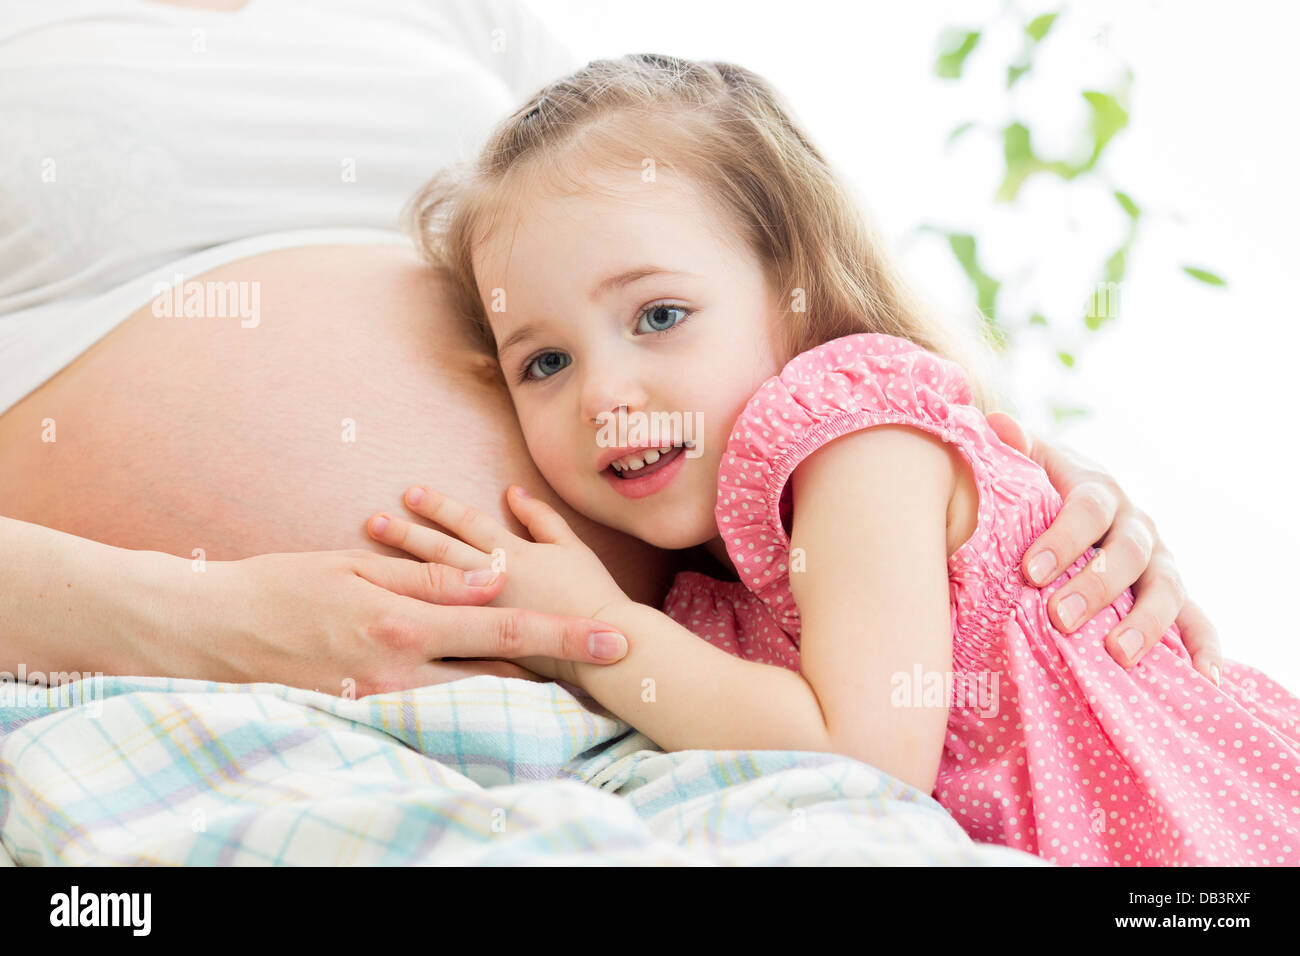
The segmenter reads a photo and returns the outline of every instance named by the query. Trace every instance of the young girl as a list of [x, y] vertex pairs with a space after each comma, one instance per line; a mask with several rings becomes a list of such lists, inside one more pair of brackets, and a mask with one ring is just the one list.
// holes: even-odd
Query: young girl
[[666, 749], [782, 749], [839, 752], [875, 766], [935, 797], [976, 840], [1007, 844], [1064, 864], [1300, 864], [1300, 701], [1257, 670], [1227, 661], [1218, 686], [1194, 670], [1174, 626], [1134, 669], [1120, 668], [1102, 642], [1134, 605], [1131, 590], [1068, 637], [1049, 622], [1047, 599], [1074, 575], [1103, 571], [1104, 554], [1092, 548], [1045, 590], [1029, 586], [1018, 569], [1027, 548], [1053, 520], [1062, 502], [1040, 467], [999, 441], [982, 414], [990, 396], [977, 351], [913, 302], [836, 179], [764, 80], [735, 66], [635, 56], [595, 63], [547, 88], [500, 128], [467, 178], [432, 180], [414, 210], [425, 252], [451, 275], [485, 345], [494, 349], [530, 451], [547, 482], [577, 511], [664, 548], [698, 548], [699, 569], [679, 573], [662, 611], [632, 602], [554, 511], [513, 485], [508, 500], [532, 542], [432, 490], [409, 493], [407, 503], [450, 533], [391, 529], [375, 536], [444, 565], [505, 570], [504, 604], [604, 620], [628, 638], [627, 657], [608, 667], [530, 659], [524, 665], [578, 685]]

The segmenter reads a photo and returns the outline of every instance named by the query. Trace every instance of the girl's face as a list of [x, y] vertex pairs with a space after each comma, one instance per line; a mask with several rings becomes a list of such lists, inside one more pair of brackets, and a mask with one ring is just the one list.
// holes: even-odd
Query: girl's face
[[[718, 541], [714, 512], [720, 459], [735, 421], [759, 385], [782, 368], [775, 337], [779, 300], [758, 261], [687, 179], [657, 171], [653, 182], [643, 182], [640, 169], [602, 174], [590, 195], [529, 194], [522, 198], [503, 224], [474, 249], [475, 273], [526, 443], [542, 475], [564, 500], [583, 514], [662, 548], [679, 549]], [[696, 447], [672, 452], [662, 462], [623, 473], [637, 478], [627, 484], [607, 462], [638, 444], [660, 445], [691, 438]], [[616, 411], [626, 405], [622, 434]]]

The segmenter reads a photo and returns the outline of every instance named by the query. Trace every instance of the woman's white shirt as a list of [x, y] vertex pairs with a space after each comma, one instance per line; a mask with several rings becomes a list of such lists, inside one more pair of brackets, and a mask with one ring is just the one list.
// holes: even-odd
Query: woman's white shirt
[[238, 258], [292, 239], [248, 244], [249, 238], [291, 232], [307, 243], [315, 231], [344, 227], [377, 233], [397, 229], [400, 208], [437, 168], [473, 156], [492, 126], [543, 85], [580, 65], [523, 4], [502, 0], [254, 0], [240, 11], [218, 12], [139, 0], [10, 0], [0, 8], [0, 281], [0, 413], [66, 365], [151, 297], [131, 301], [181, 259], [219, 266], [216, 247], [232, 246]]

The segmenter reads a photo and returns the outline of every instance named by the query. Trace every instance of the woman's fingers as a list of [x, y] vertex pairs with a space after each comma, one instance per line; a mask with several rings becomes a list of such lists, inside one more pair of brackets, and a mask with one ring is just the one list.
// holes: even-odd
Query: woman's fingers
[[1176, 622], [1185, 647], [1191, 655], [1195, 669], [1214, 682], [1217, 687], [1220, 683], [1223, 659], [1217, 630], [1195, 602], [1187, 600], [1183, 605]]
[[[1068, 633], [1074, 631], [1101, 609], [1114, 601], [1129, 587], [1147, 573], [1151, 564], [1155, 543], [1152, 531], [1129, 510], [1117, 520], [1103, 545], [1084, 568], [1078, 572], [1052, 596], [1048, 603], [1049, 614], [1058, 629]], [[1177, 612], [1176, 606], [1170, 611], [1161, 631], [1172, 623]]]
[[986, 416], [987, 422], [1003, 442], [1029, 458], [1034, 459], [1032, 440], [1016, 419], [1005, 412], [995, 411]]
[[563, 543], [575, 538], [572, 531], [563, 517], [546, 503], [530, 495], [522, 486], [512, 485], [508, 490], [507, 500], [512, 510], [529, 532], [535, 542], [550, 543]]
[[1027, 550], [1022, 561], [1022, 571], [1028, 580], [1039, 586], [1052, 582], [1080, 556], [1110, 531], [1121, 502], [1128, 502], [1117, 483], [1101, 469], [1074, 451], [1034, 438], [1011, 416], [1003, 412], [993, 412], [986, 416], [989, 425], [1003, 442], [1037, 463], [1046, 473], [1051, 483], [1063, 497], [1062, 508], [1050, 526]]
[[[487, 657], [511, 659], [540, 656], [580, 662], [606, 664], [615, 662], [627, 654], [627, 640], [609, 625], [593, 619], [564, 617], [514, 608], [412, 605], [404, 622], [404, 636], [412, 641], [425, 640], [430, 657], [482, 658]], [[616, 634], [616, 657], [599, 657], [593, 652], [601, 644], [593, 636], [602, 632]]]
[[466, 570], [488, 567], [490, 557], [465, 542], [435, 529], [381, 513], [373, 516], [367, 523], [367, 531], [375, 540], [406, 551], [424, 561]]
[[[540, 656], [590, 663], [611, 664], [627, 654], [627, 640], [611, 626], [595, 619], [558, 616], [514, 608], [476, 607], [498, 596], [506, 575], [499, 573], [483, 587], [468, 586], [455, 568], [356, 551], [355, 573], [391, 594], [394, 603], [373, 631], [377, 639], [391, 649], [417, 649], [426, 660], [446, 658], [514, 658]], [[592, 640], [597, 633], [615, 633], [615, 656], [597, 656], [594, 651], [605, 643]]]
[[405, 496], [405, 504], [415, 513], [433, 521], [478, 550], [488, 553], [516, 538], [508, 529], [490, 517], [443, 494], [420, 486], [415, 486], [408, 490]]
[[1152, 648], [1158, 644], [1165, 633], [1176, 620], [1184, 599], [1180, 581], [1165, 551], [1158, 555], [1133, 588], [1135, 600], [1132, 608], [1106, 637], [1105, 644], [1112, 657], [1124, 668], [1131, 668]]
[[358, 698], [379, 694], [395, 693], [464, 679], [485, 674], [506, 678], [516, 678], [539, 682], [545, 679], [513, 663], [489, 660], [432, 660], [416, 666], [401, 667], [375, 676], [344, 679], [342, 686]]
[[1115, 494], [1100, 482], [1086, 482], [1075, 487], [1064, 498], [1061, 510], [1048, 528], [1028, 549], [1022, 562], [1022, 567], [1029, 580], [1040, 586], [1054, 580], [1092, 545], [1103, 537], [1112, 526], [1118, 505]]
[[439, 660], [430, 662], [422, 671], [423, 682], [412, 686], [425, 686], [458, 680], [487, 673], [496, 677], [521, 679], [537, 682], [544, 682], [548, 679], [511, 662], [492, 660]]
[[1063, 497], [1063, 508], [1049, 529], [1026, 551], [1021, 567], [1026, 578], [1039, 586], [1052, 582], [1095, 542], [1105, 536], [1104, 545], [1090, 563], [1052, 596], [1048, 613], [1057, 629], [1071, 633], [1131, 586], [1135, 601], [1131, 610], [1106, 638], [1105, 646], [1119, 664], [1129, 668], [1157, 644], [1175, 622], [1197, 670], [1217, 684], [1222, 661], [1217, 632], [1197, 606], [1187, 600], [1186, 592], [1169, 550], [1161, 542], [1151, 519], [1131, 503], [1118, 484], [1102, 469], [1070, 449], [1035, 440], [1010, 415], [998, 411], [986, 416], [989, 424], [1003, 442], [1040, 464]]

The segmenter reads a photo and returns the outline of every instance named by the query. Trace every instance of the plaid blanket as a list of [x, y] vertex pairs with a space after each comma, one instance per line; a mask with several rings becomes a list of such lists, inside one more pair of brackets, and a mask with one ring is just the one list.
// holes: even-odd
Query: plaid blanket
[[92, 678], [50, 689], [0, 682], [0, 846], [18, 865], [661, 864], [690, 865], [806, 864], [959, 865], [1035, 865], [1044, 861], [1007, 848], [975, 844], [931, 797], [865, 764], [831, 754], [778, 751], [662, 753], [652, 742], [568, 685], [484, 677], [353, 700], [276, 684], [241, 685], [158, 678]]

